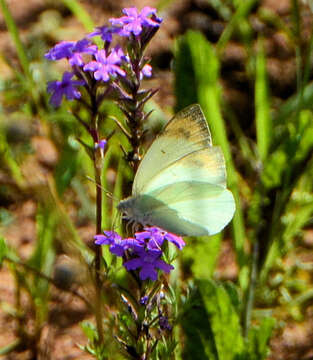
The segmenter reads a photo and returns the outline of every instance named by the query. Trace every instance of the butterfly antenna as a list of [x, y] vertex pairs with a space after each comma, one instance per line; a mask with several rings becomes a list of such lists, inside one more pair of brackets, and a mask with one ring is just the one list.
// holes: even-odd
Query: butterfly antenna
[[118, 227], [117, 224], [120, 219], [121, 214], [117, 211], [114, 216], [113, 220], [112, 221], [112, 229], [114, 230]]
[[95, 184], [96, 184], [97, 187], [101, 188], [101, 190], [103, 190], [108, 197], [115, 201], [119, 201], [120, 200], [116, 198], [112, 193], [113, 192], [111, 192], [106, 189], [101, 185], [96, 182], [95, 180], [88, 176], [86, 176], [87, 179]]

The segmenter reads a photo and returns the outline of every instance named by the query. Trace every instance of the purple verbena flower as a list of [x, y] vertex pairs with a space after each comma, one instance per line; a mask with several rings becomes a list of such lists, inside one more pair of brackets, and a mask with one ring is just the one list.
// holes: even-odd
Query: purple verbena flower
[[147, 305], [149, 298], [147, 295], [140, 298], [140, 304], [143, 305]]
[[63, 41], [57, 44], [45, 54], [45, 58], [49, 60], [59, 60], [63, 58], [67, 58], [71, 66], [77, 65], [78, 66], [83, 66], [84, 64], [81, 54], [85, 53], [88, 54], [95, 54], [97, 50], [97, 46], [93, 44], [92, 45], [88, 39], [83, 39], [76, 42], [72, 41]]
[[95, 242], [97, 245], [110, 245], [110, 252], [115, 255], [118, 256], [122, 257], [125, 253], [126, 250], [131, 249], [135, 249], [139, 251], [138, 249], [143, 246], [136, 239], [130, 238], [122, 239], [122, 237], [117, 233], [113, 231], [104, 231], [104, 235], [96, 235], [94, 236]]
[[140, 80], [144, 79], [142, 78], [145, 77], [151, 77], [152, 75], [152, 66], [149, 64], [145, 64], [140, 72]]
[[146, 243], [146, 247], [150, 250], [154, 250], [161, 251], [161, 247], [164, 241], [164, 237], [159, 228], [153, 227], [145, 227], [144, 229], [145, 231], [135, 233], [135, 239], [141, 242]]
[[174, 234], [170, 233], [167, 232], [159, 228], [155, 227], [145, 227], [144, 230], [146, 231], [136, 233], [135, 236], [136, 240], [143, 241], [149, 240], [148, 241], [146, 245], [148, 249], [155, 250], [161, 250], [161, 247], [165, 239], [166, 240], [170, 242], [172, 242], [180, 251], [185, 245], [185, 243], [182, 238]]
[[124, 57], [123, 51], [119, 48], [115, 48], [107, 55], [104, 49], [98, 51], [95, 55], [96, 60], [88, 63], [84, 66], [83, 71], [90, 71], [94, 72], [94, 76], [96, 80], [101, 80], [105, 82], [110, 81], [110, 76], [115, 77], [119, 75], [124, 77], [126, 75], [125, 71], [121, 69], [118, 65], [123, 61]]
[[89, 37], [100, 36], [102, 40], [107, 42], [110, 43], [112, 42], [112, 36], [115, 32], [116, 33], [120, 32], [120, 28], [116, 27], [108, 26], [99, 26], [101, 27], [96, 27], [96, 30], [86, 36], [89, 38]]
[[171, 331], [172, 330], [172, 326], [169, 324], [168, 317], [161, 315], [159, 317], [159, 324], [161, 329], [163, 330], [167, 330]]
[[96, 244], [101, 245], [110, 245], [110, 252], [115, 255], [118, 256], [123, 256], [125, 250], [124, 245], [124, 241], [119, 234], [113, 231], [104, 231], [104, 235], [98, 235], [94, 236], [95, 242]]
[[55, 60], [59, 60], [63, 58], [70, 58], [72, 55], [72, 49], [75, 43], [76, 42], [70, 41], [63, 41], [57, 44], [52, 48], [44, 55], [46, 59], [54, 61]]
[[173, 243], [179, 250], [182, 250], [185, 245], [185, 243], [181, 236], [174, 235], [176, 234], [166, 232], [164, 235], [164, 239], [168, 241]]
[[137, 36], [142, 32], [143, 27], [159, 27], [160, 23], [161, 23], [162, 19], [156, 16], [156, 9], [147, 6], [142, 9], [139, 14], [138, 11], [135, 7], [128, 8], [124, 8], [122, 12], [126, 15], [119, 18], [113, 18], [109, 19], [109, 20], [113, 26], [120, 27], [119, 35], [124, 36], [130, 36], [130, 34]]
[[98, 143], [95, 144], [95, 149], [101, 148], [99, 149], [104, 150], [105, 150], [105, 149], [107, 145], [107, 140], [105, 139], [100, 140]]
[[157, 280], [157, 273], [156, 269], [159, 269], [167, 273], [169, 273], [174, 267], [168, 264], [164, 261], [160, 259], [162, 252], [155, 250], [151, 250], [147, 249], [147, 250], [143, 247], [137, 247], [135, 254], [137, 257], [127, 261], [123, 264], [128, 271], [133, 270], [140, 268], [139, 276], [141, 280], [145, 280], [150, 278], [153, 281]]
[[50, 103], [55, 107], [60, 106], [62, 99], [63, 95], [69, 100], [78, 99], [81, 97], [81, 93], [74, 87], [81, 86], [85, 84], [85, 80], [71, 80], [74, 74], [69, 72], [64, 72], [63, 76], [61, 81], [53, 81], [48, 83], [47, 90], [49, 93], [53, 93], [50, 99]]

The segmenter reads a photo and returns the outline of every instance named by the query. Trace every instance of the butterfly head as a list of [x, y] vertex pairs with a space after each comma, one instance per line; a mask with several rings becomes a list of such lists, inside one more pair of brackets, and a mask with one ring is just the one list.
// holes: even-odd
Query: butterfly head
[[117, 209], [123, 214], [126, 219], [133, 219], [135, 214], [135, 206], [134, 208], [135, 202], [135, 198], [130, 197], [120, 201], [118, 205], [117, 204]]
[[138, 195], [140, 196], [135, 196], [131, 197], [121, 200], [117, 206], [117, 208], [123, 215], [123, 219], [134, 223], [138, 223], [144, 226], [151, 225], [150, 217], [149, 204], [149, 200], [147, 203], [146, 198], [148, 196], [142, 196]]

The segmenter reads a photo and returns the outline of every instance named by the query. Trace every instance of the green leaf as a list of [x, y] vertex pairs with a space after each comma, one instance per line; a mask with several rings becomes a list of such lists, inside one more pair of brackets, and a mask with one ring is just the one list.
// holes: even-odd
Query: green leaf
[[263, 40], [259, 38], [258, 49], [256, 59], [256, 69], [255, 92], [255, 101], [256, 123], [256, 127], [257, 143], [259, 155], [263, 163], [266, 160], [268, 153], [271, 140], [272, 130], [268, 89], [267, 76], [266, 63], [264, 51]]
[[203, 278], [203, 279], [212, 277], [220, 250], [220, 246], [222, 238], [221, 234], [217, 234], [210, 237], [197, 237], [197, 241], [191, 246], [185, 248], [182, 255], [185, 263], [192, 262], [191, 268], [193, 273], [196, 278]]
[[182, 350], [182, 359], [191, 360], [203, 360], [207, 359], [212, 360], [217, 360], [219, 359], [210, 323], [200, 292], [195, 289], [191, 294], [183, 307], [184, 311], [181, 321], [184, 331], [185, 338], [184, 342], [184, 346]]
[[211, 280], [201, 280], [198, 284], [206, 312], [207, 312], [214, 339], [215, 344], [218, 355], [218, 359], [227, 360], [232, 360], [242, 358], [245, 350], [243, 338], [241, 334], [241, 329], [239, 317], [233, 305], [232, 300], [223, 286]]
[[29, 66], [29, 61], [26, 54], [26, 51], [20, 39], [19, 32], [15, 22], [9, 9], [5, 0], [0, 0], [0, 5], [7, 27], [16, 49], [19, 60], [24, 72], [25, 76], [30, 80], [32, 79], [31, 76]]
[[0, 238], [0, 268], [2, 265], [2, 263], [4, 259], [7, 255], [8, 251], [8, 248], [6, 243], [4, 239], [5, 238]]
[[272, 334], [273, 329], [275, 325], [276, 321], [274, 318], [264, 318], [259, 326], [255, 326], [250, 329], [248, 336], [248, 345], [247, 343], [249, 354], [249, 360], [263, 360], [267, 358], [269, 354], [269, 341]]
[[221, 113], [220, 98], [220, 90], [218, 81], [219, 75], [219, 61], [213, 48], [203, 35], [193, 31], [189, 31], [184, 37], [186, 44], [183, 55], [191, 57], [195, 79], [197, 99], [205, 115], [212, 133], [214, 142], [221, 146], [225, 157], [228, 179], [228, 184], [234, 196], [236, 204], [236, 211], [233, 220], [234, 240], [237, 257], [241, 272], [240, 279], [242, 288], [247, 288], [248, 280], [246, 276], [247, 258], [244, 251], [245, 233], [244, 223], [239, 194], [239, 181], [232, 157], [229, 143], [227, 137], [225, 124]]
[[193, 62], [192, 59], [192, 55], [190, 49], [190, 39], [186, 36], [181, 36], [177, 41], [175, 45], [175, 64], [174, 68], [175, 76], [175, 92], [177, 101], [176, 106], [176, 111], [180, 110], [198, 101], [197, 93], [195, 90], [197, 87]]
[[77, 170], [78, 161], [77, 156], [77, 151], [70, 146], [66, 144], [61, 154], [60, 159], [56, 167], [54, 174], [56, 185], [57, 190], [59, 195], [62, 195], [66, 189], [69, 185], [75, 174]]
[[96, 340], [98, 339], [97, 329], [96, 329], [95, 325], [91, 323], [88, 321], [84, 321], [80, 323], [80, 325], [84, 333], [88, 340], [92, 343]]

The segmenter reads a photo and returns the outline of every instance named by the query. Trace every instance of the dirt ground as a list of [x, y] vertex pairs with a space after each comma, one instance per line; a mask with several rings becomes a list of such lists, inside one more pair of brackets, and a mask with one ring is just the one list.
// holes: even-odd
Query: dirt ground
[[[165, 109], [175, 106], [173, 77], [170, 71], [174, 38], [189, 28], [202, 30], [211, 41], [217, 40], [226, 25], [208, 8], [206, 0], [173, 1], [163, 14], [164, 20], [160, 31], [152, 42], [148, 52], [156, 59], [156, 70], [152, 85], [161, 88], [154, 100]], [[84, 304], [72, 294], [64, 294], [54, 288], [50, 309], [50, 317], [42, 333], [40, 358], [45, 359], [65, 360], [76, 359], [86, 360], [92, 358], [80, 349], [77, 344], [85, 344], [86, 339], [78, 323], [90, 317]], [[241, 117], [244, 124], [250, 129], [253, 111], [249, 83], [244, 75], [243, 66], [246, 56], [244, 47], [232, 40], [225, 50], [222, 69], [222, 81], [225, 99]], [[306, 360], [313, 359], [313, 309], [308, 308], [303, 321], [297, 322], [290, 320], [276, 334], [271, 343], [272, 352], [269, 360]], [[273, 95], [279, 99], [284, 99], [290, 95], [295, 88], [296, 68], [294, 53], [282, 35], [269, 30], [263, 32], [268, 35], [266, 42], [269, 65], [268, 69]], [[10, 0], [9, 6], [20, 29], [23, 41], [27, 41], [29, 33], [39, 30], [35, 27], [42, 23], [42, 17], [47, 11], [58, 10], [63, 18], [62, 27], [70, 40], [80, 39], [86, 31], [66, 9], [49, 0], [29, 0], [24, 2], [19, 0]], [[3, 234], [10, 244], [17, 248], [21, 256], [25, 258], [31, 253], [36, 235], [35, 219], [36, 209], [36, 202], [30, 198], [4, 206], [14, 213], [14, 221], [6, 227]], [[141, 9], [144, 5], [156, 6], [157, 1], [109, 1], [81, 1], [97, 25], [103, 25], [111, 16], [118, 16], [122, 7], [136, 6]], [[229, 242], [224, 242], [217, 270], [219, 278], [236, 279], [237, 274], [233, 251]], [[58, 156], [53, 146], [44, 139], [36, 138], [33, 143], [36, 150], [36, 160], [40, 165], [55, 162]], [[14, 304], [14, 280], [7, 269], [3, 267], [0, 271], [0, 303]], [[0, 348], [14, 341], [16, 324], [5, 311], [0, 311]], [[0, 50], [16, 62], [16, 56], [12, 42], [7, 33], [3, 19], [0, 13]], [[285, 20], [290, 16], [290, 1], [264, 0], [261, 5], [273, 10]], [[85, 224], [78, 229], [87, 242], [92, 238], [95, 230], [92, 224]], [[8, 360], [18, 360], [29, 359], [30, 355], [26, 350], [2, 357]], [[306, 12], [303, 19], [310, 29], [313, 14]], [[308, 246], [313, 246], [313, 234], [308, 230]], [[263, 27], [256, 19], [252, 19], [257, 27]], [[0, 64], [0, 69], [4, 74], [7, 70]], [[302, 38], [306, 39], [308, 34], [304, 33]]]

